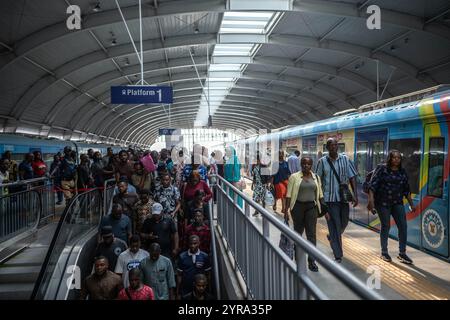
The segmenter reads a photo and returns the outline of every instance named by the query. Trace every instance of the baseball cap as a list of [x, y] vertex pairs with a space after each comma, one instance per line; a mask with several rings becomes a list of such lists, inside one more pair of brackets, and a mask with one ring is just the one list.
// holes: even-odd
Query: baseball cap
[[113, 231], [112, 233], [112, 226], [106, 225], [108, 226], [103, 226], [101, 230], [101, 235], [103, 236], [112, 235]]
[[159, 203], [154, 203], [152, 206], [152, 214], [155, 215], [159, 215], [161, 214], [163, 210], [163, 206]]

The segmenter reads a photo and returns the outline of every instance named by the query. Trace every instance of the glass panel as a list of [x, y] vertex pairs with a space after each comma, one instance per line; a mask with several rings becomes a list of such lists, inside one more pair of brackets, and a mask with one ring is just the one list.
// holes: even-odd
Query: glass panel
[[303, 139], [302, 144], [302, 157], [310, 157], [313, 161], [313, 169], [315, 165], [316, 165], [318, 157], [317, 152], [317, 145], [316, 138], [312, 138], [314, 139]]
[[377, 165], [383, 163], [385, 159], [384, 150], [384, 142], [382, 141], [376, 141], [378, 142], [373, 142], [372, 149], [372, 169], [376, 168]]
[[357, 144], [356, 157], [356, 165], [358, 173], [358, 182], [362, 184], [365, 180], [365, 179], [367, 172], [368, 147], [368, 142], [358, 142]]
[[402, 162], [402, 166], [406, 171], [408, 175], [411, 193], [415, 194], [419, 194], [419, 174], [421, 151], [421, 142], [420, 137], [416, 139], [398, 139], [389, 141], [389, 146], [390, 150], [395, 149], [400, 151], [403, 158]]
[[429, 145], [429, 157], [428, 180], [428, 184], [427, 195], [435, 197], [442, 198], [443, 194], [443, 179], [444, 167], [445, 145], [445, 138], [441, 137], [436, 138], [430, 138]]
[[[78, 194], [66, 208], [59, 222], [53, 239], [50, 247], [47, 253], [45, 261], [35, 285], [34, 293], [36, 294], [34, 298], [39, 300], [43, 300], [51, 283], [60, 283], [64, 275], [65, 266], [67, 265], [70, 255], [61, 257], [65, 249], [73, 247], [81, 238], [81, 237], [94, 230], [98, 227], [101, 218], [102, 208], [102, 197], [98, 189], [94, 189], [85, 193]], [[52, 292], [53, 297], [46, 297], [50, 300], [54, 300], [58, 291]]]

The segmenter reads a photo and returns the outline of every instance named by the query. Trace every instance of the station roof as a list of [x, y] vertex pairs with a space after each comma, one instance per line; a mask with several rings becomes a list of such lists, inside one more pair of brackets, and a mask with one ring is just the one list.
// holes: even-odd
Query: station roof
[[[68, 138], [92, 142], [149, 145], [157, 138], [159, 128], [187, 128], [207, 126], [210, 112], [213, 127], [220, 129], [271, 129], [302, 124], [330, 117], [343, 110], [357, 108], [364, 104], [445, 83], [450, 83], [450, 5], [448, 0], [371, 0], [295, 0], [142, 0], [144, 80], [151, 85], [171, 85], [174, 91], [174, 103], [170, 105], [113, 105], [110, 101], [110, 87], [114, 85], [135, 85], [140, 78], [140, 64], [129, 34], [140, 49], [139, 0], [39, 0], [1, 0], [0, 5], [0, 130], [4, 132], [28, 133], [43, 136]], [[381, 8], [381, 29], [369, 30], [367, 26], [367, 8], [374, 4]], [[68, 5], [78, 5], [81, 10], [81, 30], [68, 30]], [[127, 24], [122, 19], [117, 3]]]

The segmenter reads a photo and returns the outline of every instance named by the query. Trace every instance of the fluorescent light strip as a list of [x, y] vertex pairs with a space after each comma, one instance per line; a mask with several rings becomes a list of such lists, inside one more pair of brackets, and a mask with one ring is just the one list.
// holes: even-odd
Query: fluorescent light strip
[[[205, 83], [204, 89], [194, 126], [203, 126], [207, 124], [208, 120], [208, 104], [207, 97], [209, 96], [209, 104], [210, 114], [213, 115], [230, 92], [239, 76], [237, 73], [236, 78], [226, 77], [221, 78], [219, 74], [211, 74], [211, 71], [232, 72], [241, 72], [246, 66], [246, 64], [209, 64], [208, 78]], [[278, 16], [278, 13], [266, 12], [225, 12], [224, 14], [219, 33], [252, 34], [264, 34], [268, 31], [268, 26], [272, 26], [274, 22], [273, 19]], [[258, 44], [219, 44], [215, 46], [212, 56], [251, 56], [259, 46]]]

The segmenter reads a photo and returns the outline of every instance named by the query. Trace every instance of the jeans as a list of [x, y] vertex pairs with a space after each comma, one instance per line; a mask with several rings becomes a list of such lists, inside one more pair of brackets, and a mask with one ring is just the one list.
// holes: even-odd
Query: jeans
[[[294, 224], [294, 230], [301, 235], [306, 229], [306, 234], [307, 240], [316, 246], [316, 228], [318, 213], [316, 205], [313, 206], [309, 203], [296, 202], [292, 210], [292, 217]], [[308, 262], [310, 263], [314, 262], [314, 258], [308, 255]]]
[[330, 220], [327, 220], [327, 223], [329, 231], [329, 238], [331, 247], [334, 255], [336, 259], [342, 258], [343, 254], [342, 245], [342, 234], [347, 226], [349, 221], [349, 203], [333, 202], [327, 202], [328, 208], [328, 212], [330, 216]]
[[407, 223], [405, 211], [403, 204], [398, 204], [387, 207], [381, 206], [377, 207], [378, 214], [381, 222], [380, 240], [382, 253], [388, 253], [388, 239], [390, 227], [390, 216], [392, 215], [396, 224], [398, 229], [399, 247], [399, 253], [406, 253], [407, 231]]

